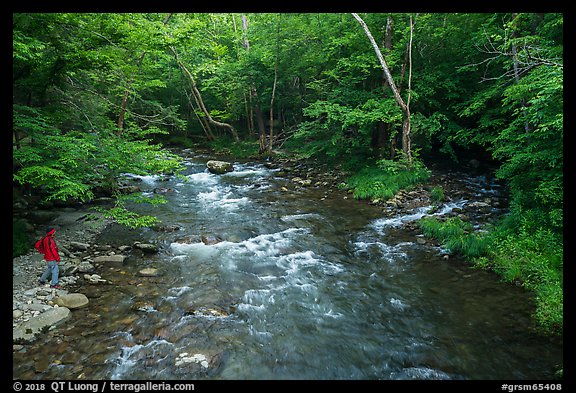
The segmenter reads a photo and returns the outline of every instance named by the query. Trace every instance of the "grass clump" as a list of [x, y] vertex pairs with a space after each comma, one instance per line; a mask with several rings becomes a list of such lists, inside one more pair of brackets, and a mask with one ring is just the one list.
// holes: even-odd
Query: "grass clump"
[[426, 217], [419, 220], [419, 225], [425, 236], [437, 239], [441, 243], [451, 252], [461, 254], [471, 258], [475, 258], [485, 255], [489, 248], [491, 239], [487, 232], [472, 232], [472, 225], [457, 217], [449, 218], [443, 221], [433, 217]]
[[345, 188], [352, 192], [354, 198], [359, 199], [386, 200], [392, 198], [396, 193], [402, 189], [411, 189], [429, 179], [431, 172], [418, 158], [414, 157], [411, 163], [404, 157], [398, 160], [389, 160], [387, 159], [378, 161], [375, 166], [365, 167], [349, 178], [345, 184]]

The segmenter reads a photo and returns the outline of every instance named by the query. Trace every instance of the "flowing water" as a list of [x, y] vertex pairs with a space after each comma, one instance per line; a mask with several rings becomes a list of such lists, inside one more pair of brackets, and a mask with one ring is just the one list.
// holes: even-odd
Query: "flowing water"
[[[154, 207], [149, 204], [139, 206], [140, 212], [157, 215], [164, 224], [178, 226], [178, 231], [130, 230], [112, 227], [98, 240], [101, 244], [123, 245], [138, 241], [157, 244], [162, 249], [156, 254], [133, 254], [120, 266], [105, 268], [101, 275], [117, 284], [92, 296], [89, 308], [74, 310], [73, 320], [50, 352], [61, 353], [60, 360], [34, 378], [143, 380], [158, 379], [394, 379], [461, 379], [472, 380], [519, 379], [554, 379], [556, 368], [562, 365], [562, 340], [542, 337], [535, 332], [532, 316], [534, 308], [532, 296], [519, 288], [502, 283], [495, 274], [470, 268], [456, 258], [444, 259], [442, 250], [428, 243], [419, 244], [415, 234], [400, 224], [431, 214], [441, 215], [472, 201], [454, 201], [433, 212], [428, 206], [399, 217], [385, 217], [380, 208], [342, 197], [342, 193], [312, 187], [300, 188], [277, 172], [259, 163], [234, 163], [235, 171], [222, 175], [209, 174], [205, 166], [209, 157], [197, 156], [187, 159], [185, 178], [134, 177], [149, 197], [162, 190], [169, 203]], [[159, 269], [159, 277], [138, 277], [137, 272], [147, 266]], [[29, 352], [39, 358], [42, 349]]]

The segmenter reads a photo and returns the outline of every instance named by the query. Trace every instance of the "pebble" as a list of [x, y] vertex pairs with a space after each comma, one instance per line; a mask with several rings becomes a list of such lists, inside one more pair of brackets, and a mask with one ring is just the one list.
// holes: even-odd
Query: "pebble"
[[[77, 275], [61, 275], [59, 278], [61, 289], [51, 289], [49, 283], [41, 284], [38, 281], [46, 266], [42, 256], [32, 247], [29, 252], [23, 255], [13, 258], [13, 328], [18, 325], [53, 308], [58, 307], [53, 301], [56, 296], [68, 294], [70, 288], [77, 284], [78, 279]], [[67, 225], [54, 225], [58, 230], [56, 238], [62, 263], [69, 261], [76, 257], [66, 249], [72, 244], [81, 244], [85, 245], [91, 243], [99, 231], [85, 228], [81, 222], [75, 222]], [[100, 230], [104, 229], [108, 222], [102, 221]], [[35, 234], [38, 238], [44, 234]]]
[[187, 363], [199, 363], [202, 367], [207, 368], [209, 367], [209, 364], [205, 355], [200, 353], [194, 354], [193, 356], [189, 356], [187, 352], [184, 352], [179, 354], [175, 362], [175, 366], [180, 366]]

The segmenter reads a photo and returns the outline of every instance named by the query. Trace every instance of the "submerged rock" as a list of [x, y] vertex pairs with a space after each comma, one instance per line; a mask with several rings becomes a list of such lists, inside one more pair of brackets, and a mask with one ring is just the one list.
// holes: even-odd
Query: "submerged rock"
[[105, 256], [98, 256], [93, 259], [94, 264], [95, 263], [123, 263], [126, 258], [126, 256], [122, 255], [109, 255]]
[[148, 277], [155, 277], [159, 276], [159, 272], [157, 268], [143, 268], [145, 269], [141, 269], [138, 273], [139, 276]]

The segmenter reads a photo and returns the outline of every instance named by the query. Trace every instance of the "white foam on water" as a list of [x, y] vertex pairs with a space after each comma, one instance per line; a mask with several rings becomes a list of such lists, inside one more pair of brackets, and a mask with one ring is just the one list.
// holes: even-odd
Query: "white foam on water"
[[389, 227], [399, 227], [406, 223], [418, 220], [426, 216], [439, 216], [447, 214], [456, 208], [462, 208], [469, 200], [462, 199], [457, 201], [444, 204], [440, 210], [430, 213], [429, 212], [434, 208], [431, 205], [417, 208], [413, 213], [401, 216], [390, 218], [382, 218], [374, 220], [369, 226], [371, 228], [377, 231], [378, 233], [383, 234], [384, 230]]
[[154, 185], [155, 183], [160, 177], [159, 175], [140, 175], [129, 173], [123, 173], [120, 175], [125, 176], [131, 178], [139, 179], [144, 183], [148, 185]]
[[429, 214], [433, 216], [442, 215], [449, 213], [454, 209], [457, 208], [461, 208], [465, 206], [469, 201], [465, 199], [461, 199], [456, 201], [444, 204], [444, 206], [438, 212], [431, 214]]
[[250, 202], [249, 198], [245, 197], [233, 197], [235, 196], [230, 187], [223, 187], [217, 186], [212, 188], [207, 192], [202, 192], [198, 194], [197, 198], [204, 206], [204, 208], [221, 209], [229, 211], [236, 210]]
[[197, 198], [202, 202], [208, 204], [221, 199], [223, 194], [221, 189], [217, 188], [212, 188], [211, 191], [199, 193]]
[[286, 215], [281, 217], [281, 220], [285, 222], [293, 222], [298, 220], [317, 219], [322, 220], [323, 216], [319, 214], [315, 213], [305, 213], [303, 214], [298, 214]]
[[180, 260], [187, 260], [186, 256], [193, 256], [197, 259], [202, 260], [210, 259], [219, 252], [218, 248], [211, 245], [207, 245], [202, 242], [193, 243], [187, 244], [175, 242], [170, 244], [170, 250], [175, 254], [185, 258]]
[[242, 304], [253, 305], [261, 305], [265, 303], [270, 304], [275, 304], [274, 291], [271, 289], [251, 289], [246, 291], [245, 292], [243, 297], [244, 303]]
[[266, 311], [266, 307], [264, 304], [256, 305], [244, 303], [240, 303], [237, 307], [237, 310], [241, 312], [249, 313], [252, 311], [260, 312], [264, 312]]
[[250, 326], [249, 329], [250, 334], [266, 341], [268, 341], [273, 337], [272, 333], [271, 333], [267, 331], [258, 331], [254, 326]]
[[389, 301], [392, 306], [397, 309], [402, 310], [406, 309], [408, 306], [402, 300], [395, 298], [391, 297]]
[[[124, 379], [125, 374], [127, 373], [136, 365], [139, 358], [138, 353], [141, 351], [150, 351], [156, 355], [158, 355], [156, 347], [165, 345], [173, 347], [173, 344], [163, 339], [154, 339], [144, 345], [138, 344], [131, 346], [124, 346], [120, 349], [122, 351], [119, 357], [112, 361], [117, 364], [111, 375], [111, 379], [115, 380]], [[135, 355], [136, 360], [133, 359]]]
[[185, 285], [181, 287], [176, 287], [168, 289], [168, 294], [172, 295], [171, 296], [171, 297], [175, 297], [182, 296], [184, 293], [192, 291], [192, 287], [187, 286], [189, 285]]
[[[332, 310], [333, 306], [329, 304], [323, 304], [320, 300], [318, 284], [324, 276], [338, 274], [344, 270], [340, 264], [331, 262], [311, 250], [301, 250], [299, 240], [309, 235], [310, 229], [291, 227], [278, 232], [258, 235], [240, 242], [223, 241], [212, 245], [201, 243], [185, 244], [171, 243], [171, 251], [177, 254], [185, 254], [197, 260], [211, 260], [227, 271], [255, 274], [262, 287], [245, 290], [237, 305], [238, 315], [244, 315], [249, 327], [249, 333], [260, 339], [269, 339], [275, 330], [267, 328], [265, 316], [271, 307], [278, 307], [276, 301], [291, 298], [313, 314], [313, 318], [320, 321], [324, 318], [337, 318], [342, 316]], [[307, 305], [303, 298], [315, 299], [312, 306]], [[178, 294], [180, 290], [174, 289], [169, 293]]]
[[356, 248], [355, 255], [360, 256], [367, 255], [372, 253], [376, 250], [379, 251], [381, 257], [391, 263], [393, 263], [399, 260], [405, 260], [408, 258], [408, 254], [401, 249], [405, 246], [412, 246], [412, 243], [404, 242], [399, 243], [394, 245], [390, 245], [382, 242], [368, 242], [360, 241], [353, 243]]
[[398, 372], [393, 372], [390, 379], [407, 380], [449, 380], [454, 379], [449, 375], [443, 371], [432, 369], [433, 368], [418, 366], [420, 367], [409, 367], [405, 368]]
[[186, 176], [189, 180], [195, 184], [212, 185], [217, 184], [218, 180], [217, 175], [212, 174], [208, 172], [201, 172], [192, 174]]
[[344, 315], [341, 313], [337, 313], [335, 312], [331, 309], [330, 309], [326, 312], [322, 315], [330, 318], [338, 319], [336, 318], [342, 318]]
[[277, 277], [272, 275], [259, 276], [258, 274], [257, 278], [260, 280], [265, 281], [272, 281], [277, 279]]
[[255, 256], [257, 260], [265, 259], [266, 263], [270, 263], [269, 258], [282, 254], [285, 249], [292, 245], [295, 237], [302, 235], [307, 234], [308, 230], [304, 228], [289, 228], [279, 232], [268, 234], [262, 234], [238, 243], [222, 242], [215, 245], [216, 247], [223, 248], [233, 257], [248, 257]]
[[324, 273], [337, 273], [343, 271], [341, 266], [324, 260], [316, 255], [312, 250], [305, 251], [281, 256], [278, 260], [277, 265], [285, 270], [288, 275], [295, 274], [312, 266], [320, 269]]
[[[289, 228], [280, 232], [269, 234], [264, 234], [239, 242], [224, 241], [209, 245], [202, 242], [190, 243], [184, 243], [172, 242], [170, 245], [170, 251], [175, 255], [172, 259], [173, 261], [186, 262], [191, 259], [202, 261], [212, 260], [218, 255], [224, 255], [224, 258], [217, 260], [224, 268], [232, 271], [237, 268], [238, 261], [248, 260], [251, 261], [259, 261], [263, 266], [275, 264], [272, 259], [282, 254], [283, 250], [289, 247], [292, 243], [294, 237], [309, 232], [305, 229], [299, 228]], [[266, 275], [266, 280], [272, 280], [275, 276]]]
[[226, 206], [235, 205], [237, 205], [234, 207], [239, 207], [239, 205], [247, 204], [249, 202], [249, 198], [245, 197], [237, 198], [231, 198], [227, 197], [232, 194], [230, 193], [225, 196], [225, 198], [220, 201], [222, 205]]
[[[237, 250], [247, 255], [252, 254], [266, 260], [278, 270], [278, 275], [268, 274], [261, 278], [264, 288], [246, 290], [237, 307], [238, 312], [244, 315], [249, 325], [249, 333], [257, 339], [268, 339], [274, 336], [275, 332], [274, 328], [268, 328], [268, 322], [265, 316], [272, 308], [284, 308], [292, 303], [319, 323], [326, 319], [341, 318], [343, 315], [333, 310], [333, 306], [323, 300], [317, 283], [327, 274], [335, 274], [344, 271], [341, 265], [328, 261], [311, 250], [307, 250], [285, 253], [281, 250], [292, 249], [298, 242], [298, 237], [309, 233], [308, 229], [298, 228], [291, 228], [284, 231], [272, 234], [259, 236], [245, 241]], [[311, 303], [306, 299], [314, 299]]]
[[231, 172], [227, 172], [221, 176], [228, 177], [239, 177], [258, 176], [260, 177], [266, 175], [269, 171], [268, 169], [256, 166], [240, 165], [234, 164], [235, 169]]

